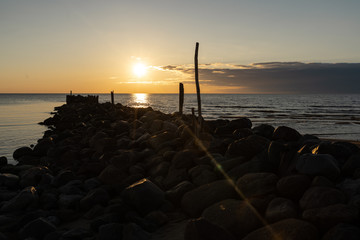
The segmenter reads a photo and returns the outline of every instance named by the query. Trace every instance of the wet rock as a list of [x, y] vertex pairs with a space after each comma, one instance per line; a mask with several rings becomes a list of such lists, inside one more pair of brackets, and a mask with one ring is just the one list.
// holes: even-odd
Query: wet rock
[[303, 219], [313, 223], [315, 225], [322, 229], [328, 229], [334, 226], [339, 223], [350, 223], [354, 222], [357, 218], [358, 214], [358, 209], [344, 204], [337, 204], [319, 208], [315, 208], [309, 209], [304, 211], [302, 215]]
[[240, 177], [236, 183], [236, 185], [245, 197], [249, 198], [254, 197], [258, 197], [267, 195], [276, 191], [276, 184], [278, 180], [278, 178], [275, 174], [271, 173], [248, 173], [241, 177]]
[[245, 138], [253, 134], [252, 130], [247, 128], [242, 128], [244, 129], [236, 129], [232, 134], [235, 139], [240, 139]]
[[18, 186], [19, 178], [17, 175], [8, 173], [1, 173], [0, 176], [0, 186], [4, 186], [11, 189], [12, 188], [16, 188]]
[[337, 187], [338, 188], [346, 195], [348, 199], [349, 199], [359, 194], [360, 194], [360, 179], [345, 179], [345, 180], [338, 184]]
[[344, 194], [340, 191], [334, 188], [324, 187], [311, 187], [305, 192], [303, 196], [300, 200], [299, 202], [300, 206], [303, 210], [314, 208], [319, 208], [328, 206], [340, 203], [344, 203], [346, 199]]
[[98, 189], [91, 190], [85, 197], [80, 200], [80, 208], [83, 209], [87, 210], [91, 208], [93, 206], [97, 204], [99, 204], [105, 206], [109, 200], [110, 198], [109, 194], [108, 193], [105, 189], [101, 188], [96, 188]]
[[332, 228], [323, 236], [322, 240], [356, 240], [360, 239], [360, 228], [354, 225], [349, 224], [345, 223], [341, 223], [339, 224], [338, 224]]
[[285, 219], [292, 218], [296, 218], [298, 214], [297, 213], [296, 205], [291, 200], [284, 198], [274, 198], [269, 204], [266, 210], [265, 216], [266, 220], [270, 223], [272, 223]]
[[270, 142], [269, 140], [263, 137], [256, 135], [251, 135], [249, 137], [234, 141], [234, 142], [230, 144], [226, 153], [226, 156], [243, 156], [250, 159], [254, 156], [267, 148]]
[[90, 178], [84, 181], [84, 185], [83, 185], [86, 191], [89, 191], [94, 189], [100, 186], [101, 184], [101, 182], [96, 178]]
[[59, 188], [58, 189], [60, 193], [67, 194], [84, 194], [82, 181], [78, 180], [73, 180], [64, 185]]
[[262, 225], [262, 223], [256, 210], [248, 203], [240, 200], [230, 199], [226, 199], [215, 204], [205, 209], [202, 214], [202, 217], [210, 222], [223, 228], [229, 232], [233, 235], [240, 239], [248, 234]]
[[281, 178], [277, 183], [277, 189], [280, 195], [287, 198], [295, 200], [299, 200], [303, 195], [306, 190], [310, 187], [311, 181], [310, 177], [309, 177], [305, 175], [292, 175]]
[[237, 196], [236, 192], [234, 188], [229, 181], [225, 180], [219, 180], [209, 184], [203, 185], [188, 192], [183, 196], [181, 203], [182, 208], [185, 212], [187, 214], [192, 217], [197, 217], [201, 215], [202, 211], [213, 204], [222, 200], [232, 198], [236, 198]]
[[162, 162], [156, 165], [152, 168], [149, 171], [149, 175], [152, 176], [166, 176], [168, 172], [170, 165], [170, 163], [168, 162], [162, 161]]
[[123, 225], [119, 223], [108, 223], [110, 224], [105, 224], [100, 227], [99, 230], [98, 239], [101, 240], [117, 240], [122, 239], [123, 235]]
[[21, 229], [19, 233], [20, 237], [24, 239], [27, 238], [32, 237], [38, 239], [42, 239], [48, 234], [55, 231], [56, 227], [51, 223], [45, 219], [43, 218], [38, 218], [28, 223]]
[[16, 149], [13, 154], [13, 159], [15, 160], [19, 160], [21, 157], [26, 156], [31, 156], [33, 154], [33, 150], [31, 148], [27, 147], [22, 147], [17, 149]]
[[284, 152], [288, 150], [284, 144], [277, 141], [272, 141], [269, 146], [268, 149], [268, 159], [270, 163], [277, 167], [279, 167]]
[[317, 176], [317, 175], [326, 177], [333, 180], [339, 177], [340, 173], [340, 169], [338, 168], [336, 159], [331, 156], [332, 155], [324, 154], [304, 154], [299, 157], [299, 158], [296, 165], [296, 169], [299, 173], [308, 175], [313, 176]]
[[148, 222], [156, 226], [157, 228], [162, 226], [169, 222], [169, 218], [161, 211], [153, 211], [146, 215], [144, 219]]
[[197, 186], [199, 186], [210, 183], [217, 180], [218, 179], [217, 175], [213, 172], [211, 167], [207, 165], [197, 165], [189, 170], [189, 175], [193, 183]]
[[181, 182], [166, 192], [166, 198], [170, 200], [172, 202], [177, 204], [178, 203], [182, 200], [181, 199], [185, 193], [195, 188], [194, 184], [189, 181], [185, 181]]
[[292, 128], [284, 126], [279, 126], [274, 130], [272, 138], [274, 140], [281, 140], [289, 142], [294, 142], [298, 141], [301, 137], [301, 134], [296, 130]]
[[222, 126], [217, 127], [215, 131], [215, 134], [222, 136], [232, 134], [235, 130], [240, 129], [246, 128], [251, 129], [252, 125], [250, 119], [246, 118], [240, 118], [231, 121], [227, 124]]
[[101, 205], [93, 205], [92, 207], [91, 205], [90, 211], [89, 209], [83, 217], [86, 219], [94, 219], [98, 217], [99, 217], [105, 213], [105, 207], [104, 207]]
[[266, 124], [261, 124], [261, 125], [254, 127], [252, 130], [254, 134], [264, 137], [270, 140], [272, 139], [273, 133], [275, 129], [273, 126]]
[[305, 221], [300, 220], [291, 218], [292, 219], [285, 219], [283, 220], [258, 229], [252, 232], [246, 236], [243, 240], [271, 240], [281, 239], [304, 240], [315, 240], [319, 239], [318, 230], [311, 224]]
[[46, 210], [47, 209], [53, 209], [57, 208], [58, 205], [57, 204], [58, 198], [56, 193], [49, 193], [45, 192], [40, 195], [39, 202], [42, 208]]
[[165, 193], [157, 186], [148, 179], [143, 179], [126, 188], [121, 194], [123, 198], [126, 203], [132, 206], [140, 213], [145, 215], [146, 214], [161, 207], [165, 202]]
[[23, 190], [10, 200], [4, 203], [1, 208], [1, 211], [8, 212], [14, 212], [23, 210], [30, 206], [35, 206], [38, 202], [38, 196], [37, 192], [35, 188], [31, 186], [28, 187], [23, 189]]

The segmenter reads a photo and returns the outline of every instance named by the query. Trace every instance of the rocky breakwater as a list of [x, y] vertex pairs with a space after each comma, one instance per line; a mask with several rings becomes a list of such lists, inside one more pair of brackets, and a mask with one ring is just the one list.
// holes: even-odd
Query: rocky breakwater
[[54, 116], [42, 122], [50, 128], [33, 148], [25, 147], [16, 150], [12, 156], [19, 162], [15, 165], [7, 164], [6, 158], [1, 158], [0, 179], [0, 239], [173, 239], [197, 240], [210, 239], [292, 239], [301, 240], [360, 239], [359, 217], [360, 199], [360, 154], [358, 146], [345, 142], [328, 142], [309, 135], [302, 135], [295, 130], [284, 126], [275, 129], [269, 125], [252, 126], [250, 119], [205, 121], [203, 130], [198, 138], [193, 135], [192, 116], [169, 115], [147, 108], [131, 108], [117, 104], [87, 104], [77, 103], [57, 107]]

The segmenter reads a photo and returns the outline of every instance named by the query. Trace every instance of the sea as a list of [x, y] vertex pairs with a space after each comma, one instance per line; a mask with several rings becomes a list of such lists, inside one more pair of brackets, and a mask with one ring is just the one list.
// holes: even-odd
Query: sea
[[[326, 139], [336, 139], [360, 141], [360, 94], [344, 95], [337, 94], [327, 95], [284, 95], [262, 94], [202, 94], [201, 97], [203, 117], [208, 120], [223, 119], [231, 120], [241, 117], [248, 117], [255, 126], [265, 123], [274, 126], [286, 126], [294, 128], [302, 134], [311, 134]], [[0, 156], [5, 156], [10, 163], [15, 163], [11, 155], [18, 147], [35, 145], [47, 128], [38, 124], [50, 116], [56, 106], [65, 104], [67, 94], [0, 94]], [[151, 94], [137, 93], [135, 94], [115, 94], [115, 102], [132, 107], [151, 107], [155, 110], [159, 110], [166, 113], [172, 113], [179, 110], [179, 98], [177, 94]], [[197, 94], [185, 94], [184, 103], [184, 113], [191, 113], [192, 108], [197, 109]], [[110, 94], [97, 94], [100, 102], [110, 102]]]

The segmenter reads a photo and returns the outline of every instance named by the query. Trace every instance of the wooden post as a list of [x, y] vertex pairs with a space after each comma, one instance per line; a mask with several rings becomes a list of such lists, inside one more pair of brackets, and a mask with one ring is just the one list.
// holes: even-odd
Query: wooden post
[[197, 94], [198, 110], [198, 115], [200, 119], [202, 117], [201, 106], [200, 88], [199, 84], [198, 67], [198, 54], [199, 44], [200, 43], [196, 42], [195, 57], [194, 56], [195, 68], [195, 74], [196, 90]]
[[196, 130], [196, 136], [198, 136], [199, 138], [200, 132], [202, 129], [202, 117], [201, 104], [200, 87], [199, 83], [198, 66], [198, 54], [199, 44], [200, 43], [196, 42], [195, 55], [194, 59], [195, 65], [195, 77], [196, 87], [198, 106], [198, 125]]
[[183, 111], [184, 95], [184, 90], [183, 83], [179, 83], [179, 112], [182, 116], [183, 112]]
[[70, 96], [72, 96], [72, 90], [70, 90]]
[[111, 91], [111, 103], [114, 104], [114, 91]]

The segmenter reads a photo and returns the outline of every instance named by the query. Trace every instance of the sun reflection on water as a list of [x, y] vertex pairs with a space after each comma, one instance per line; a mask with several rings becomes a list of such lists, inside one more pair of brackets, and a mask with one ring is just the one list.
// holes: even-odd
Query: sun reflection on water
[[138, 108], [147, 107], [149, 106], [148, 94], [144, 93], [135, 93], [133, 94], [132, 95], [132, 103], [134, 107], [140, 107]]

